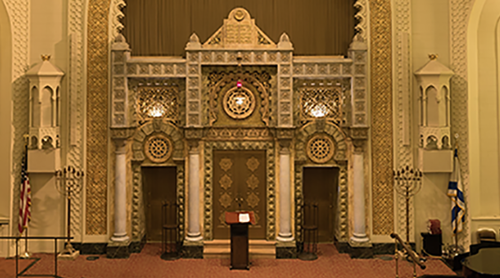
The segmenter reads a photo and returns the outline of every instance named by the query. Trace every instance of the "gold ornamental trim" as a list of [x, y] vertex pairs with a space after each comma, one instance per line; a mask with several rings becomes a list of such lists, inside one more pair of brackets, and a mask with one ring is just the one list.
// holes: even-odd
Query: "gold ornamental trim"
[[371, 108], [372, 114], [371, 133], [372, 151], [372, 177], [373, 183], [372, 188], [373, 205], [373, 217], [372, 221], [374, 234], [383, 235], [388, 235], [394, 230], [394, 214], [393, 181], [392, 177], [393, 167], [393, 130], [392, 121], [393, 117], [392, 104], [392, 56], [391, 2], [383, 0], [370, 0], [371, 52]]
[[272, 140], [273, 136], [269, 129], [265, 128], [210, 128], [207, 133], [206, 138], [213, 141], [218, 140], [226, 141], [227, 140], [256, 140], [260, 141], [265, 140]]
[[91, 235], [107, 235], [107, 190], [108, 168], [108, 138], [107, 138], [109, 123], [108, 102], [109, 89], [108, 78], [108, 20], [110, 0], [90, 0], [88, 4], [87, 45], [87, 57], [88, 61], [87, 74], [87, 161], [86, 169], [87, 173], [86, 186], [86, 213], [85, 217], [86, 225], [86, 234]]

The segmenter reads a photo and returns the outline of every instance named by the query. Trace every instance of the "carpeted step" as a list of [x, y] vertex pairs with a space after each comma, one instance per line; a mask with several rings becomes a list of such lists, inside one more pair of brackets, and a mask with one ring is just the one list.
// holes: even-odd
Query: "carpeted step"
[[464, 276], [456, 275], [426, 275], [428, 274], [417, 277], [419, 278], [464, 278]]
[[[249, 240], [249, 252], [250, 258], [275, 258], [276, 255], [275, 242], [271, 241], [261, 240]], [[211, 241], [204, 241], [204, 258], [229, 258], [230, 254], [230, 240], [215, 240]]]

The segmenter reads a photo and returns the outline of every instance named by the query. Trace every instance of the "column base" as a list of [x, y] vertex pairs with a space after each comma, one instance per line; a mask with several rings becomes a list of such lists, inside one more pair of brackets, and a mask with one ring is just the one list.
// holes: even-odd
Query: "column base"
[[182, 259], [183, 258], [189, 258], [202, 259], [204, 250], [203, 249], [203, 243], [202, 241], [192, 242], [194, 241], [189, 241], [186, 239], [183, 243], [181, 254]]
[[106, 248], [106, 257], [109, 258], [115, 259], [124, 258], [129, 258], [130, 254], [130, 252], [129, 248], [130, 242], [126, 241], [126, 242], [109, 242]]
[[369, 242], [369, 238], [365, 235], [367, 234], [359, 234], [353, 233], [353, 235], [350, 240], [355, 243], [359, 243], [360, 244]]
[[200, 233], [192, 235], [191, 235], [188, 233], [186, 238], [185, 239], [186, 241], [191, 242], [199, 242], [203, 240], [203, 238], [201, 234]]
[[293, 259], [297, 258], [297, 247], [296, 242], [293, 240], [289, 242], [277, 242], [276, 245], [276, 259]]
[[111, 237], [111, 241], [116, 242], [125, 242], [129, 241], [129, 238], [126, 233], [116, 233]]
[[359, 242], [353, 240], [354, 236], [349, 242], [348, 247], [348, 252], [351, 258], [367, 258], [365, 259], [373, 258], [373, 248], [372, 244], [368, 241]]
[[289, 234], [278, 234], [278, 236], [276, 238], [277, 241], [282, 242], [293, 242], [294, 240], [294, 239], [291, 233], [287, 233]]

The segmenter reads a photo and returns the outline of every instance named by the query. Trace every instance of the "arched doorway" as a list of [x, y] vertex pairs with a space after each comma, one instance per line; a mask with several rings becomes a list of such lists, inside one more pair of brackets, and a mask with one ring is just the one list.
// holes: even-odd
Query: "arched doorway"
[[500, 98], [499, 89], [500, 71], [498, 67], [500, 52], [498, 45], [500, 38], [500, 2], [493, 0], [476, 0], [470, 16], [468, 30], [468, 70], [469, 94], [468, 98], [469, 136], [469, 163], [470, 167], [469, 184], [474, 185], [469, 187], [469, 214], [472, 244], [475, 240], [475, 231], [481, 227], [490, 227], [496, 230], [500, 229], [500, 220], [494, 216], [500, 214], [500, 208], [498, 204], [500, 195], [498, 167], [500, 167], [500, 115]]

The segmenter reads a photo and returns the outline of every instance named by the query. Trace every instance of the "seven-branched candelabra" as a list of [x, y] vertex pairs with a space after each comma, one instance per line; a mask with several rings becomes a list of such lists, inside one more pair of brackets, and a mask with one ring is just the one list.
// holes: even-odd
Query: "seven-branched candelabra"
[[410, 198], [417, 194], [421, 188], [422, 182], [422, 172], [417, 169], [415, 170], [407, 166], [393, 172], [395, 182], [394, 185], [396, 192], [404, 197], [406, 202], [406, 243], [409, 243], [410, 240], [409, 235], [409, 202]]
[[84, 175], [83, 171], [79, 170], [72, 166], [67, 166], [62, 169], [55, 171], [56, 179], [56, 187], [60, 193], [65, 195], [67, 198], [67, 235], [68, 239], [64, 250], [60, 255], [68, 255], [73, 256], [76, 252], [72, 245], [70, 241], [71, 233], [71, 199], [73, 195], [79, 193], [81, 190], [81, 184], [80, 182]]

